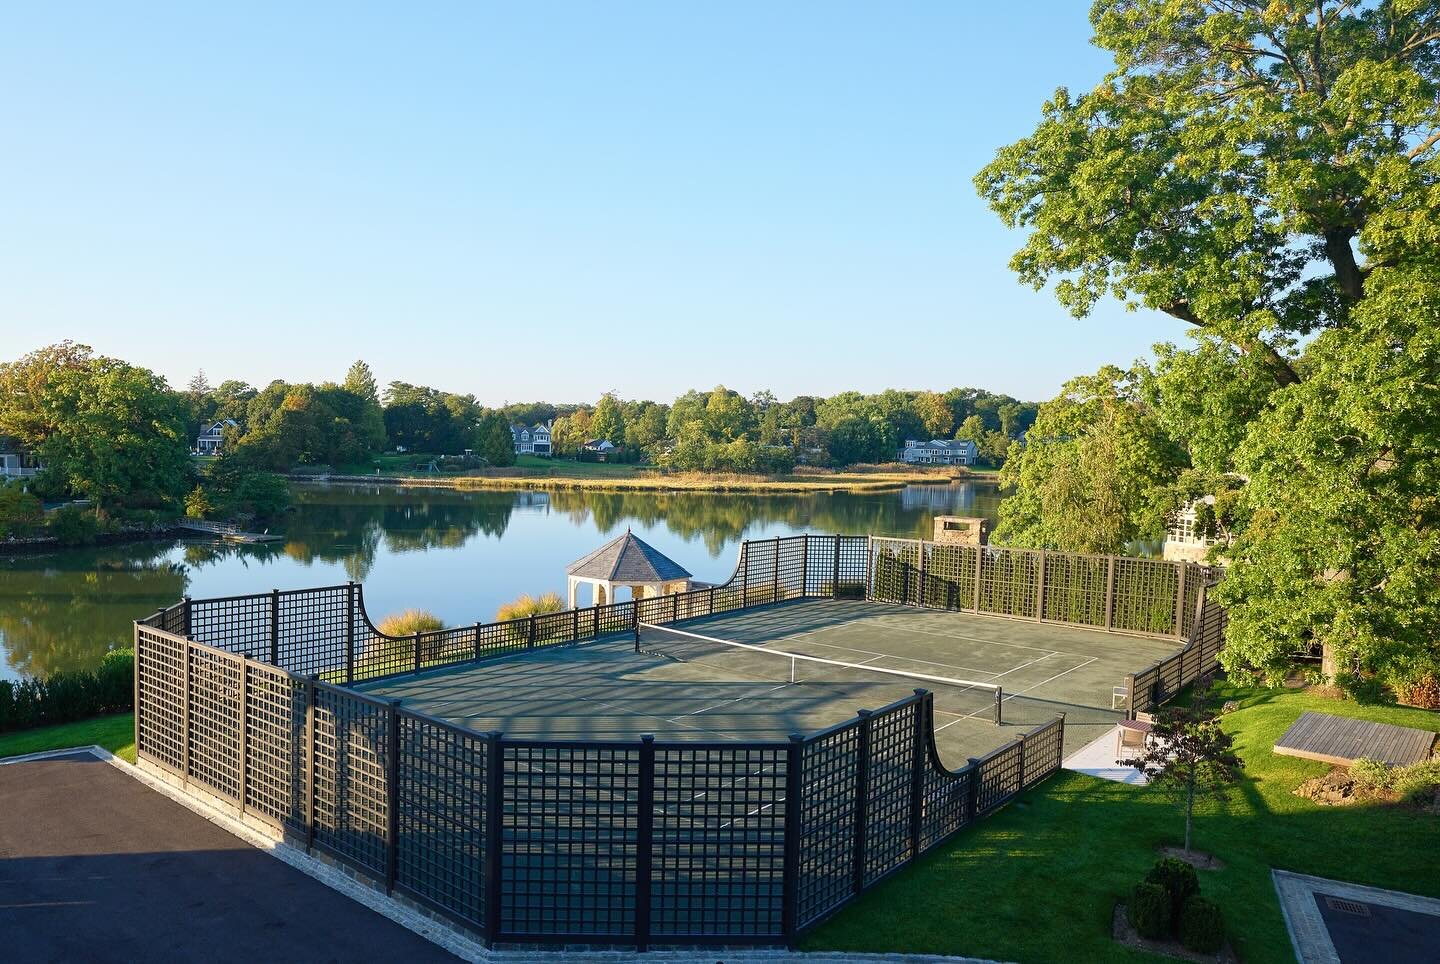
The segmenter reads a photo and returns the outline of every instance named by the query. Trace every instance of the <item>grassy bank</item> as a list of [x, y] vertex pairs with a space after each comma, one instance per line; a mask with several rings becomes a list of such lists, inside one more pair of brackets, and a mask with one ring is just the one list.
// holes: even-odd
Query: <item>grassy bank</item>
[[131, 763], [135, 762], [134, 727], [133, 713], [120, 713], [59, 725], [9, 732], [0, 734], [0, 758], [80, 746], [99, 745]]
[[[806, 942], [807, 949], [965, 954], [1020, 962], [1154, 960], [1114, 944], [1108, 935], [1112, 910], [1155, 860], [1157, 846], [1179, 844], [1183, 828], [1179, 811], [1147, 788], [1124, 785], [1066, 772], [1060, 774], [867, 895], [815, 931]], [[1241, 700], [1242, 708], [1223, 719], [1247, 768], [1239, 790], [1228, 804], [1207, 806], [1197, 817], [1194, 847], [1220, 857], [1225, 868], [1201, 873], [1202, 891], [1221, 905], [1237, 951], [1246, 962], [1290, 962], [1293, 955], [1269, 872], [1274, 868], [1440, 897], [1440, 879], [1429, 856], [1440, 852], [1440, 817], [1394, 805], [1360, 804], [1326, 808], [1291, 793], [1302, 781], [1327, 771], [1325, 764], [1274, 755], [1271, 748], [1289, 725], [1306, 710], [1440, 731], [1440, 714], [1396, 707], [1367, 707], [1292, 691], [1246, 691], [1220, 694]]]
[[521, 463], [512, 468], [452, 475], [434, 474], [419, 475], [397, 471], [341, 473], [328, 477], [333, 480], [382, 481], [390, 484], [461, 489], [504, 490], [530, 489], [634, 492], [639, 491], [675, 491], [737, 493], [884, 492], [915, 484], [943, 484], [963, 478], [987, 478], [983, 473], [972, 474], [962, 468], [906, 468], [897, 466], [859, 467], [836, 471], [802, 469], [779, 476], [767, 476], [719, 473], [671, 473], [647, 466], [575, 462], [522, 457]]

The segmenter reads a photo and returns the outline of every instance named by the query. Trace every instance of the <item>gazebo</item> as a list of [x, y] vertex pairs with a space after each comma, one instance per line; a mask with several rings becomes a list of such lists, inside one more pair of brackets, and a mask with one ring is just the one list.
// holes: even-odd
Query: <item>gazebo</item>
[[598, 606], [615, 602], [615, 588], [622, 586], [630, 586], [633, 598], [646, 598], [687, 591], [691, 584], [691, 573], [627, 530], [625, 534], [600, 547], [567, 567], [568, 603], [570, 608], [576, 608], [577, 587], [584, 582], [593, 586], [593, 603]]

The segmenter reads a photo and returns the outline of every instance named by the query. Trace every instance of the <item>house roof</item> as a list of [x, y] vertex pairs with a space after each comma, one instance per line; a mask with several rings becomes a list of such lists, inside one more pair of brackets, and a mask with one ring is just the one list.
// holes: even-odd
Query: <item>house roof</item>
[[568, 566], [566, 571], [568, 575], [601, 580], [624, 582], [660, 582], [688, 578], [692, 574], [628, 530], [625, 534], [609, 542]]

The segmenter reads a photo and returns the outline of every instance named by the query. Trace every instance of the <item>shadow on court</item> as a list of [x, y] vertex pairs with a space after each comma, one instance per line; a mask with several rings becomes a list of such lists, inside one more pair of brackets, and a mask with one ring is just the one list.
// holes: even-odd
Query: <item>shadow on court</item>
[[86, 753], [0, 766], [0, 959], [11, 961], [209, 961], [456, 960], [440, 948], [239, 839], [103, 761]]

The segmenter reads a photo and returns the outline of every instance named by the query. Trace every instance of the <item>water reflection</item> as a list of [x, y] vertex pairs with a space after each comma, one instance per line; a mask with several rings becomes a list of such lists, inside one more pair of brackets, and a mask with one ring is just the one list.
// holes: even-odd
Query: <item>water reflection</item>
[[331, 584], [352, 580], [366, 583], [366, 605], [374, 617], [410, 606], [424, 606], [452, 624], [491, 619], [497, 606], [523, 592], [564, 591], [563, 567], [628, 526], [703, 579], [721, 579], [730, 572], [740, 540], [812, 531], [929, 537], [935, 514], [971, 514], [994, 518], [999, 499], [993, 484], [959, 483], [876, 494], [738, 495], [688, 493], [474, 492], [370, 486], [297, 486], [295, 510], [284, 523], [285, 541], [248, 547], [192, 541], [151, 543], [0, 558], [0, 676], [34, 675], [94, 665], [106, 650], [129, 641], [131, 620], [188, 594], [199, 597], [267, 591], [271, 588]]

